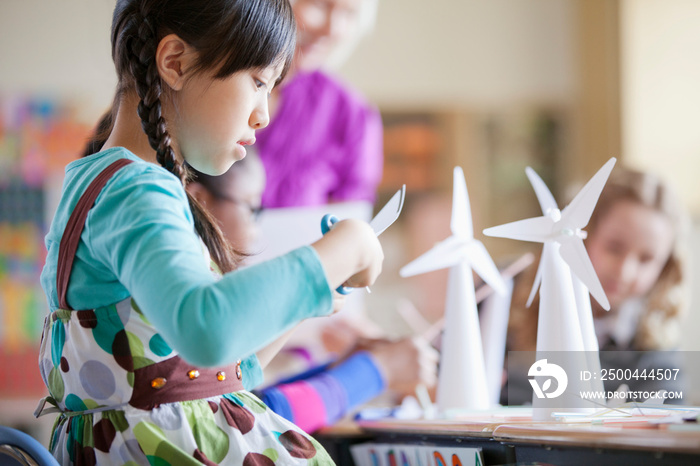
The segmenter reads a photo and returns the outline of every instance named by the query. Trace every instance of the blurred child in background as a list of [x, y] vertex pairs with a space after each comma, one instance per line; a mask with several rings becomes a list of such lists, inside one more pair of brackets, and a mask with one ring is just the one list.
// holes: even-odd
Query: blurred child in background
[[617, 169], [602, 194], [588, 226], [587, 250], [611, 305], [611, 312], [603, 311], [596, 301], [592, 301], [600, 349], [670, 350], [679, 348], [682, 319], [688, 304], [688, 274], [685, 263], [687, 255], [685, 232], [687, 219], [681, 203], [668, 185], [652, 174], [626, 169]]

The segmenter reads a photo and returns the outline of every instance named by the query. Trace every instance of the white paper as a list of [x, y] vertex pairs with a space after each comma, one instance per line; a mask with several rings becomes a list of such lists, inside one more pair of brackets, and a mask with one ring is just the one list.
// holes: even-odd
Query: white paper
[[320, 206], [304, 207], [272, 208], [263, 210], [258, 221], [259, 234], [255, 245], [251, 248], [255, 255], [248, 259], [248, 263], [252, 264], [279, 256], [301, 246], [314, 242], [322, 236], [320, 224], [324, 215], [330, 213], [341, 219], [356, 218], [366, 221], [370, 221], [373, 207], [371, 203], [358, 201], [337, 203]]
[[[321, 220], [325, 214], [332, 213], [340, 219], [357, 218], [366, 221], [371, 219], [373, 207], [370, 202], [358, 201], [335, 203], [321, 206], [273, 208], [263, 210], [258, 221], [259, 234], [257, 240], [251, 250], [254, 254], [246, 259], [246, 265], [252, 265], [284, 254], [294, 249], [311, 243], [322, 237]], [[322, 344], [321, 337], [322, 329], [334, 321], [348, 320], [366, 322], [365, 305], [366, 292], [359, 290], [348, 295], [342, 310], [334, 315], [320, 319], [307, 319], [300, 323], [287, 342], [285, 348], [301, 347], [307, 350], [316, 363], [324, 361], [333, 356], [326, 351]], [[289, 376], [298, 371], [309, 367], [299, 366], [302, 362], [295, 364], [288, 364], [288, 370], [278, 364], [272, 364], [266, 371], [266, 383], [274, 383], [275, 380]]]

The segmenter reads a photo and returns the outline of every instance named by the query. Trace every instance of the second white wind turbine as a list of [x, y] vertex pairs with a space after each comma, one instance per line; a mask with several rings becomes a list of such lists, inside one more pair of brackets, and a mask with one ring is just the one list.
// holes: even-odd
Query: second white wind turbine
[[476, 301], [472, 269], [498, 293], [503, 294], [506, 289], [498, 270], [482, 243], [474, 238], [470, 205], [463, 170], [456, 166], [453, 173], [453, 201], [451, 219], [451, 236], [436, 245], [427, 252], [402, 268], [399, 275], [405, 277], [449, 267], [449, 274], [446, 299], [444, 332], [442, 341], [437, 398], [438, 410], [444, 414], [450, 411], [488, 409], [491, 405], [487, 381]]

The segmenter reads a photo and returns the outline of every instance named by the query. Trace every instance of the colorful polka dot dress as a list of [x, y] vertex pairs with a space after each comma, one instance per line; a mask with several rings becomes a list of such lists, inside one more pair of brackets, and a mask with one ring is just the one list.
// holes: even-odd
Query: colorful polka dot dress
[[[254, 395], [244, 390], [241, 381], [245, 376], [240, 363], [221, 368], [198, 368], [188, 364], [176, 354], [148, 321], [131, 298], [103, 307], [87, 310], [72, 310], [64, 299], [73, 255], [77, 245], [68, 244], [81, 238], [79, 232], [66, 236], [65, 254], [59, 256], [58, 286], [61, 308], [49, 314], [44, 323], [40, 352], [40, 371], [51, 395], [45, 400], [54, 406], [43, 412], [60, 411], [53, 429], [49, 448], [61, 464], [158, 465], [325, 465], [334, 463], [318, 442], [294, 425], [274, 413]], [[80, 227], [102, 186], [96, 180], [75, 208], [71, 221]], [[103, 183], [128, 161], [122, 160], [103, 172]]]

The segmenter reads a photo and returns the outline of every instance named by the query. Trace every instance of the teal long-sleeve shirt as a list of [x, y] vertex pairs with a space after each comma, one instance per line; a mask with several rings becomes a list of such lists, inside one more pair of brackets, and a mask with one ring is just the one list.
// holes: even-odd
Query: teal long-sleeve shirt
[[47, 259], [40, 279], [51, 311], [58, 308], [56, 278], [59, 244], [68, 219], [79, 198], [93, 179], [116, 159], [127, 158], [135, 162], [119, 170], [106, 184], [88, 215], [77, 251], [66, 297], [73, 310], [91, 309], [117, 302], [131, 296], [151, 323], [171, 347], [190, 363], [199, 366], [218, 366], [244, 359], [243, 368], [248, 369], [246, 389], [261, 382], [261, 373], [255, 353], [301, 319], [328, 314], [332, 307], [332, 295], [322, 264], [314, 249], [308, 246], [297, 249], [281, 257], [218, 277], [212, 273], [201, 242], [196, 234], [185, 191], [178, 179], [161, 167], [144, 161], [123, 148], [111, 148], [67, 165], [61, 198], [46, 239]]

